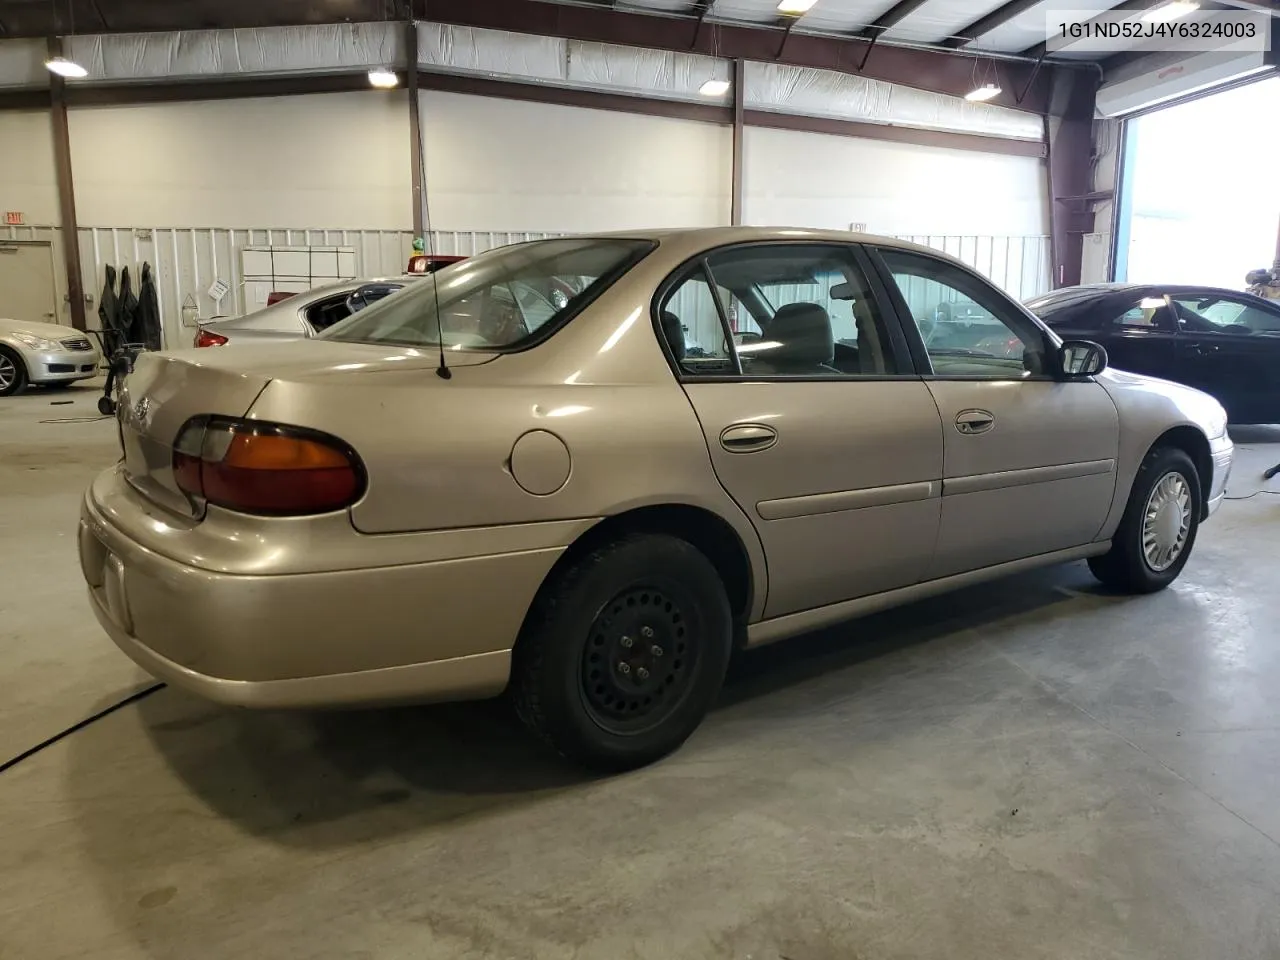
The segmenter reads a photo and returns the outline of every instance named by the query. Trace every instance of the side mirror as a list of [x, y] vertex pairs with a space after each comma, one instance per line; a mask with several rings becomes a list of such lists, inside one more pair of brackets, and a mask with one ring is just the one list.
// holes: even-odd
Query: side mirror
[[1108, 365], [1108, 356], [1104, 347], [1094, 342], [1082, 340], [1070, 340], [1064, 342], [1058, 350], [1059, 369], [1063, 377], [1067, 379], [1090, 377], [1102, 372]]

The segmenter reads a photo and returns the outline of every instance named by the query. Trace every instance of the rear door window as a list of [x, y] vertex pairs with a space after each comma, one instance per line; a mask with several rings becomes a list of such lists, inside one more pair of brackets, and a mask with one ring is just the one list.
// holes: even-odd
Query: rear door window
[[1115, 323], [1119, 328], [1136, 332], [1159, 333], [1176, 333], [1177, 324], [1163, 296], [1148, 296], [1133, 304], [1115, 319]]

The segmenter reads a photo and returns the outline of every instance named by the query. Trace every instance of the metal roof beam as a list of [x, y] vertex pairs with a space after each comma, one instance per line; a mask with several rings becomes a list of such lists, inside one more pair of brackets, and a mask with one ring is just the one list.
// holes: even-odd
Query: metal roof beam
[[979, 39], [984, 35], [1003, 25], [1016, 17], [1033, 9], [1041, 4], [1044, 0], [1010, 0], [1001, 6], [957, 31], [957, 35], [944, 40], [942, 45], [954, 48], [960, 48]]
[[928, 0], [899, 0], [893, 6], [861, 31], [861, 36], [871, 39], [877, 38], [881, 34], [896, 25], [903, 19], [924, 4]]

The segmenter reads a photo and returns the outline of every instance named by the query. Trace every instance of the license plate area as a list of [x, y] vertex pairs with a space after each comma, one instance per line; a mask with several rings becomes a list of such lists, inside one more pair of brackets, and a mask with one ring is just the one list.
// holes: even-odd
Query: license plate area
[[83, 574], [97, 603], [106, 613], [112, 622], [127, 633], [132, 634], [133, 628], [125, 586], [125, 570], [123, 562], [111, 552], [88, 524], [81, 524], [79, 550]]

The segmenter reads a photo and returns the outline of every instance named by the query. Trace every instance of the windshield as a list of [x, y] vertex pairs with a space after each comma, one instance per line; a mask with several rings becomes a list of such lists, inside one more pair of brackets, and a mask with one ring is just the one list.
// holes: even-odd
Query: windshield
[[654, 247], [651, 241], [624, 239], [566, 238], [531, 242], [503, 247], [438, 272], [399, 292], [377, 302], [326, 331], [321, 339], [417, 346], [442, 345], [451, 349], [517, 350], [549, 334], [594, 299]]

